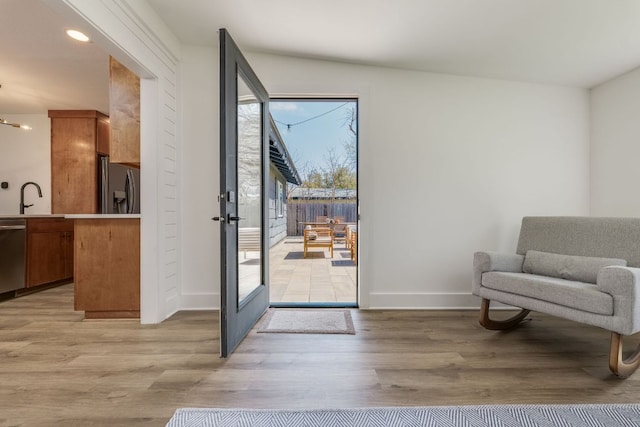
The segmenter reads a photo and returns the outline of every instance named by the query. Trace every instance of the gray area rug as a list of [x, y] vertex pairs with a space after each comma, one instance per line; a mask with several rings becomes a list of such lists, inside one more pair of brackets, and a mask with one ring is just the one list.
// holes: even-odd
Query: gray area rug
[[296, 310], [290, 309], [270, 309], [262, 320], [258, 329], [258, 333], [295, 333], [318, 334], [355, 334], [355, 330], [352, 319], [351, 314], [349, 310], [307, 309]]
[[216, 409], [178, 409], [166, 427], [237, 427], [243, 426], [262, 427], [386, 427], [539, 427], [628, 427], [640, 425], [640, 404], [608, 404], [606, 405], [508, 405], [486, 406], [376, 408], [297, 410]]

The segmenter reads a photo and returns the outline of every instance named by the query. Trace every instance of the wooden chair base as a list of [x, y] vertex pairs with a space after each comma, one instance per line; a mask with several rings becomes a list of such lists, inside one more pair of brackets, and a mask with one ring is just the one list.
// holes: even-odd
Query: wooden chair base
[[640, 344], [631, 355], [623, 359], [623, 338], [619, 333], [612, 332], [611, 337], [611, 343], [609, 361], [610, 370], [617, 376], [621, 378], [626, 378], [635, 372], [640, 365]]
[[[623, 359], [623, 336], [615, 332], [611, 332], [611, 339], [609, 361], [609, 368], [615, 375], [621, 378], [626, 378], [633, 374], [640, 366], [640, 343], [632, 354]], [[493, 320], [489, 318], [490, 300], [486, 299], [482, 299], [479, 323], [485, 328], [491, 330], [507, 330], [516, 327], [530, 312], [530, 310], [523, 309], [517, 314], [506, 320]]]
[[493, 320], [489, 318], [490, 300], [483, 298], [481, 306], [479, 322], [484, 328], [491, 330], [506, 330], [511, 329], [518, 325], [530, 312], [530, 310], [522, 309], [519, 313], [508, 319], [502, 320]]

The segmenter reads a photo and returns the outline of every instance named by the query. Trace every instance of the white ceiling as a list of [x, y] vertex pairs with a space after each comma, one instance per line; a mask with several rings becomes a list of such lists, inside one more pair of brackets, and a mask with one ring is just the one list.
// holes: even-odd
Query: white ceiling
[[315, 1], [293, 0], [147, 0], [182, 42], [197, 45], [215, 45], [217, 41], [216, 29], [226, 27], [242, 49], [246, 50], [418, 70], [585, 87], [591, 87], [640, 66], [640, 0], [327, 0]]
[[[640, 66], [640, 0], [325, 0], [319, 1], [287, 0], [147, 0], [181, 41], [186, 44], [216, 46], [218, 28], [226, 27], [243, 50], [417, 70], [584, 87], [591, 87]], [[3, 12], [0, 18], [0, 92], [0, 114], [44, 113], [49, 109], [94, 109], [108, 113], [108, 56], [95, 45], [74, 43], [64, 35], [65, 22], [39, 0], [2, 0]]]

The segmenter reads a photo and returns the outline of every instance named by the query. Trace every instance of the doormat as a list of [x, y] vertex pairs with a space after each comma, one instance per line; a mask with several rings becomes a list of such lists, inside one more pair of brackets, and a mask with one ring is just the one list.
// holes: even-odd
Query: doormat
[[316, 310], [304, 309], [300, 310], [282, 309], [270, 309], [265, 316], [257, 332], [262, 333], [289, 333], [312, 334], [350, 334], [355, 335], [355, 330], [352, 319], [351, 314], [349, 310]]
[[355, 265], [354, 261], [350, 260], [332, 260], [331, 262], [333, 267], [344, 267], [355, 266]]

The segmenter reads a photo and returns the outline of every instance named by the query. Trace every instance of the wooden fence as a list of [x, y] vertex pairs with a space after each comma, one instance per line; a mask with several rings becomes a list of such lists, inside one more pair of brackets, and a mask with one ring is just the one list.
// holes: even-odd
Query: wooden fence
[[355, 200], [341, 200], [333, 202], [313, 200], [314, 201], [296, 200], [289, 200], [287, 203], [287, 236], [301, 236], [303, 232], [303, 222], [314, 222], [318, 216], [325, 216], [330, 218], [343, 217], [345, 222], [349, 222], [353, 223], [357, 222], [357, 206]]

